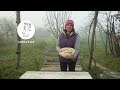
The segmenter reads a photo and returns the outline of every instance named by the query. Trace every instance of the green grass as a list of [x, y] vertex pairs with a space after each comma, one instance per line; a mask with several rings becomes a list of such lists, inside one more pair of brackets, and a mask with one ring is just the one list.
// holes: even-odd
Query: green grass
[[101, 47], [100, 44], [98, 44], [95, 52], [95, 57], [96, 61], [104, 66], [108, 67], [110, 69], [120, 72], [120, 57], [116, 57], [110, 54], [110, 51], [107, 56], [105, 53], [104, 48], [105, 47]]
[[[15, 45], [11, 46], [4, 47], [0, 48], [0, 78], [3, 79], [18, 79], [21, 75], [27, 71], [38, 71], [43, 67], [44, 63], [44, 51], [46, 46], [50, 46], [51, 45], [55, 46], [55, 39], [47, 38], [43, 38], [37, 39], [33, 38], [32, 40], [36, 41], [35, 42], [34, 44], [22, 44], [21, 47], [21, 64], [20, 62], [21, 67], [17, 70], [16, 69], [16, 47]], [[94, 59], [100, 64], [106, 67], [116, 71], [120, 71], [120, 57], [115, 57], [111, 55], [110, 56], [110, 52], [107, 56], [105, 54], [104, 47], [102, 43], [97, 43], [96, 46], [94, 53]], [[80, 45], [80, 55], [81, 59], [80, 63], [84, 71], [87, 71], [89, 72], [94, 79], [99, 79], [100, 77], [100, 73], [102, 73], [102, 69], [101, 71], [98, 67], [92, 67], [91, 71], [89, 71], [88, 70], [89, 55], [88, 44], [85, 42], [81, 42]]]
[[[109, 54], [111, 53], [109, 51], [107, 56], [106, 56], [103, 44], [98, 42], [97, 44], [96, 42], [96, 45], [94, 53], [94, 59], [95, 59], [97, 63], [101, 64], [101, 65], [106, 67], [112, 70], [114, 70], [120, 72], [120, 57], [116, 57]], [[89, 72], [93, 78], [98, 79], [100, 78], [100, 73], [102, 73], [102, 70], [97, 67], [92, 67], [90, 72], [88, 69], [89, 57], [89, 55], [88, 44], [84, 42], [81, 42], [80, 51], [81, 62], [80, 62], [82, 67], [84, 71], [89, 71]]]
[[46, 46], [50, 44], [54, 43], [53, 40], [53, 38], [43, 38], [43, 37], [39, 39], [33, 38], [32, 37], [31, 42], [33, 39], [34, 43], [35, 44], [30, 43], [32, 44], [21, 44], [21, 54], [20, 67], [17, 71], [16, 68], [16, 45], [9, 46], [9, 45], [0, 48], [0, 78], [3, 79], [18, 79], [21, 75], [27, 71], [38, 71], [43, 67], [44, 63], [44, 51]]
[[27, 71], [37, 71], [41, 69], [41, 68], [44, 64], [44, 49], [46, 45], [47, 44], [45, 40], [43, 41], [38, 41], [37, 43], [37, 41], [33, 44], [21, 44], [21, 56], [20, 67], [17, 71], [16, 68], [16, 46], [14, 45], [10, 48], [8, 47], [0, 48], [0, 53], [1, 51], [0, 56], [0, 78], [3, 79], [18, 79], [21, 75]]

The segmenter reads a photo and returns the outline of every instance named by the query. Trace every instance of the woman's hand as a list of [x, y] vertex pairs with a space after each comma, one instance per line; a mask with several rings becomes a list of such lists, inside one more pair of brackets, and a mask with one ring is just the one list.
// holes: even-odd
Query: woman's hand
[[62, 52], [61, 48], [58, 52], [60, 52], [58, 53]]
[[68, 59], [72, 59], [73, 57], [73, 55], [69, 54], [65, 55], [65, 58]]

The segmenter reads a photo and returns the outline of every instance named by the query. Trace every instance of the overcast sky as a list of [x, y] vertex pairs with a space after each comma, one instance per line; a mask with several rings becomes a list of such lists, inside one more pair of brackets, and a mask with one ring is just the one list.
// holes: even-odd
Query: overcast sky
[[[21, 21], [24, 20], [29, 20], [36, 26], [44, 27], [43, 19], [45, 18], [45, 11], [22, 11], [21, 14]], [[72, 18], [75, 24], [75, 28], [79, 28], [77, 27], [81, 26], [87, 21], [86, 18], [90, 12], [91, 11], [72, 11]], [[16, 18], [15, 13], [15, 11], [0, 11], [0, 17], [9, 17], [7, 18], [11, 17], [9, 18], [13, 17], [11, 18]]]
[[[36, 28], [36, 26], [43, 27], [44, 27], [43, 19], [45, 18], [45, 11], [21, 11], [21, 21], [26, 20], [30, 20], [35, 26]], [[88, 14], [92, 11], [72, 11], [72, 20], [74, 21], [75, 25], [75, 29], [79, 28], [77, 27], [85, 26], [86, 22], [87, 22], [89, 17], [88, 18]], [[11, 17], [9, 18], [13, 17], [11, 18], [16, 18], [15, 14], [16, 16], [15, 11], [0, 11], [0, 17]]]

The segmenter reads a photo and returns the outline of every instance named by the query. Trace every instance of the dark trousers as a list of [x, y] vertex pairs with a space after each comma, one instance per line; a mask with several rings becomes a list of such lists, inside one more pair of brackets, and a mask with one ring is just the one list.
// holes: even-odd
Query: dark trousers
[[76, 62], [64, 62], [60, 61], [60, 65], [61, 71], [67, 71], [67, 65], [69, 67], [69, 71], [75, 71]]

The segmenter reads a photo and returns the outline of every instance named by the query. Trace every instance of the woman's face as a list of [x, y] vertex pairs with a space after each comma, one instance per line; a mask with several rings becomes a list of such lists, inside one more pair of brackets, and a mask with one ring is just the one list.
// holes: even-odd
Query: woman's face
[[73, 28], [72, 24], [67, 24], [66, 26], [66, 30], [70, 32], [70, 30], [71, 32]]

